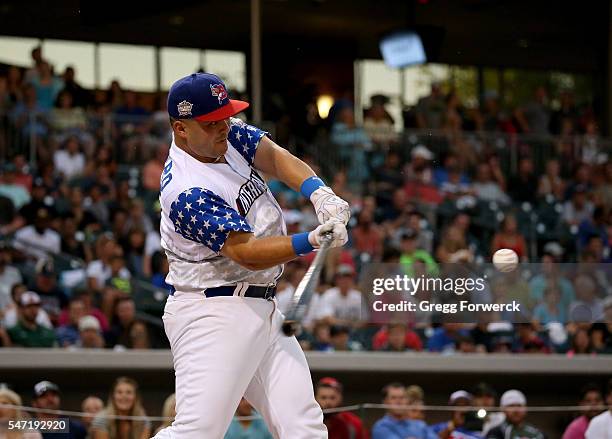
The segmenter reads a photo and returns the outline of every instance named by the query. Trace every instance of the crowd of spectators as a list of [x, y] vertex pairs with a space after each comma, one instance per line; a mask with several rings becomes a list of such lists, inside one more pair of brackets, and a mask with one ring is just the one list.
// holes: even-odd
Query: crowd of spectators
[[[381, 407], [372, 410], [386, 412], [377, 418], [361, 409], [349, 406], [344, 401], [344, 385], [334, 377], [323, 377], [315, 383], [315, 397], [324, 412], [324, 420], [330, 439], [519, 439], [543, 439], [547, 437], [561, 437], [565, 439], [603, 439], [612, 429], [612, 379], [608, 382], [606, 390], [593, 381], [581, 387], [577, 404], [580, 408], [576, 413], [563, 411], [556, 426], [543, 426], [541, 417], [529, 413], [528, 398], [519, 389], [509, 389], [499, 396], [495, 388], [485, 382], [478, 383], [471, 391], [459, 389], [450, 394], [444, 411], [428, 407], [428, 398], [423, 387], [396, 382], [386, 383], [381, 392]], [[62, 414], [62, 394], [58, 385], [49, 381], [41, 381], [34, 386], [31, 400], [24, 398], [6, 386], [0, 386], [0, 404], [11, 406], [0, 407], [0, 435], [7, 438], [34, 439], [57, 438], [78, 439], [146, 439], [171, 424], [176, 415], [175, 394], [168, 395], [161, 408], [161, 422], [153, 424], [144, 409], [138, 383], [129, 377], [118, 377], [112, 385], [106, 403], [98, 395], [92, 394], [83, 399], [80, 406], [81, 417], [68, 417]], [[234, 418], [228, 428], [225, 439], [272, 439], [264, 420], [244, 398], [239, 402]], [[9, 422], [20, 420], [56, 421], [66, 419], [68, 424], [64, 432], [9, 430]]]
[[[303, 120], [275, 119], [275, 131], [282, 138], [294, 130], [295, 139], [280, 143], [299, 153], [353, 208], [348, 248], [330, 252], [321, 282], [306, 319], [302, 347], [321, 351], [362, 350], [457, 352], [557, 352], [594, 355], [612, 352], [612, 280], [605, 264], [611, 261], [612, 211], [612, 164], [606, 142], [599, 136], [596, 116], [590, 108], [577, 106], [569, 90], [556, 98], [557, 106], [551, 107], [544, 88], [537, 88], [532, 101], [508, 110], [495, 92], [486, 92], [480, 108], [466, 108], [452, 90], [446, 93], [435, 83], [430, 93], [404, 114], [405, 133], [397, 133], [387, 109], [388, 97], [375, 95], [360, 124], [350, 100], [338, 98], [326, 121], [304, 108]], [[10, 66], [0, 73], [0, 151], [4, 159], [0, 179], [0, 343], [4, 346], [135, 349], [167, 346], [158, 317], [169, 287], [164, 280], [169, 267], [160, 246], [158, 188], [171, 137], [164, 98], [124, 90], [116, 80], [108, 90], [86, 90], [79, 84], [75, 70], [69, 67], [59, 76], [37, 47], [29, 70]], [[442, 322], [433, 315], [373, 324], [359, 274], [374, 263], [396, 264], [407, 275], [440, 276], [448, 263], [483, 264], [499, 248], [512, 248], [522, 261], [541, 264], [529, 274], [516, 272], [512, 281], [492, 282], [484, 302], [497, 303], [516, 298], [525, 305], [521, 316], [489, 315], [474, 323]], [[277, 181], [268, 182], [283, 208], [289, 233], [312, 229], [317, 220], [309, 203]], [[288, 264], [278, 289], [278, 301], [284, 310], [310, 259], [306, 257]], [[579, 262], [577, 267], [562, 271], [560, 263]], [[322, 138], [307, 135], [312, 132], [324, 133]]]

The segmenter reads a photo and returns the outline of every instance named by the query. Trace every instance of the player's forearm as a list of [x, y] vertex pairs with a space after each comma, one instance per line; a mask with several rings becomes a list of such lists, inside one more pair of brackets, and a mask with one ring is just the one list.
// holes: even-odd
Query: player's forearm
[[290, 261], [296, 258], [297, 256], [292, 244], [292, 238], [288, 236], [279, 236], [273, 237], [245, 239], [244, 234], [234, 236], [230, 236], [221, 253], [241, 265], [250, 270], [261, 270], [276, 266]]
[[308, 178], [316, 175], [310, 166], [286, 150], [282, 149], [283, 150], [276, 151], [274, 167], [276, 171], [276, 177], [292, 189], [300, 193], [302, 183]]
[[299, 192], [302, 184], [306, 179], [315, 175], [314, 171], [304, 162], [290, 153], [285, 149], [276, 144], [268, 138], [264, 136], [259, 145], [254, 160], [254, 164], [256, 168], [281, 181], [293, 189]]

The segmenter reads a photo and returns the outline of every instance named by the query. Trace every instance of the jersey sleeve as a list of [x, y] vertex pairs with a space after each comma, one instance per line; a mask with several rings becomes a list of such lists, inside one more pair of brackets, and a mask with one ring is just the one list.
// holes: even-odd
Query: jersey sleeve
[[186, 239], [203, 244], [213, 251], [218, 253], [222, 248], [230, 232], [234, 231], [247, 232], [252, 232], [251, 227], [243, 217], [222, 198], [209, 190], [195, 187], [181, 193], [176, 200], [172, 203], [169, 216], [174, 226], [175, 231]]
[[228, 135], [228, 139], [230, 143], [245, 159], [251, 166], [254, 160], [255, 154], [259, 143], [264, 136], [269, 135], [269, 133], [258, 128], [247, 124], [239, 119], [235, 118], [232, 118], [230, 124], [230, 132]]

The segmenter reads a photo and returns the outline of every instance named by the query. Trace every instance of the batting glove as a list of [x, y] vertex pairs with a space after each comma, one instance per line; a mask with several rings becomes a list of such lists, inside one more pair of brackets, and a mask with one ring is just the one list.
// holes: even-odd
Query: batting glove
[[332, 237], [331, 239], [330, 248], [339, 247], [343, 246], [348, 240], [348, 235], [345, 224], [332, 219], [323, 224], [318, 226], [315, 230], [311, 231], [308, 236], [308, 240], [314, 248], [319, 248], [323, 241], [323, 237], [330, 233]]
[[335, 194], [330, 187], [322, 186], [315, 190], [310, 196], [310, 200], [314, 206], [317, 217], [320, 223], [323, 224], [331, 220], [335, 220], [344, 224], [345, 226], [347, 224], [351, 216], [349, 204], [344, 200]]

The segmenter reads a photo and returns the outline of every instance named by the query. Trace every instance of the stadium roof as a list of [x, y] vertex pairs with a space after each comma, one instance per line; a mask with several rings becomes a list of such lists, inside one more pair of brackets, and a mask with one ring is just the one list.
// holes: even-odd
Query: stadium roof
[[[380, 58], [378, 40], [385, 33], [402, 28], [413, 27], [422, 32], [430, 61], [452, 64], [534, 68], [590, 72], [604, 69], [607, 65], [610, 14], [608, 1], [583, 3], [566, 1], [489, 0], [262, 0], [263, 62], [304, 55], [343, 59], [362, 58]], [[70, 0], [49, 2], [41, 0], [18, 1], [6, 0], [0, 2], [1, 33], [6, 35], [77, 40], [248, 51], [250, 47], [250, 2], [246, 0], [188, 0], [156, 4], [113, 0], [98, 2]]]

